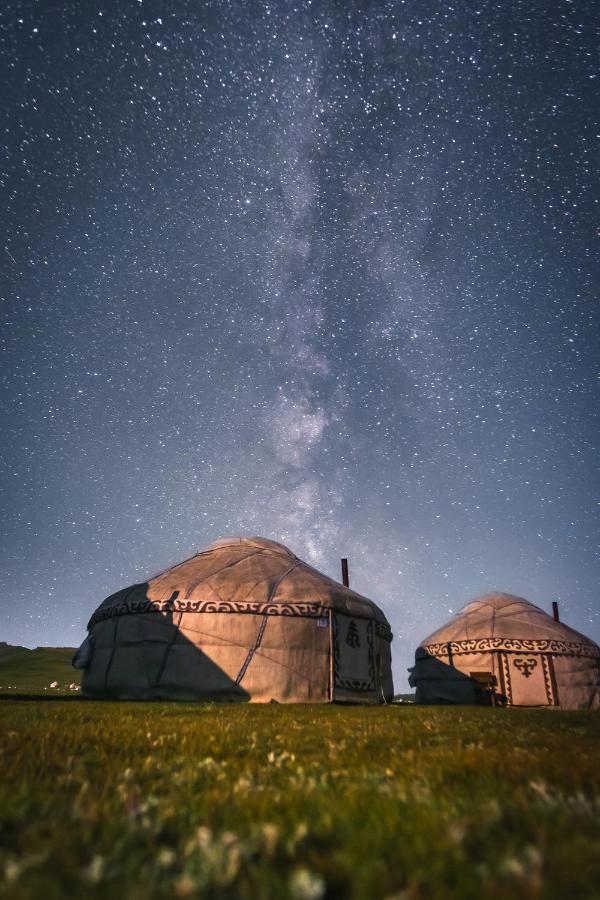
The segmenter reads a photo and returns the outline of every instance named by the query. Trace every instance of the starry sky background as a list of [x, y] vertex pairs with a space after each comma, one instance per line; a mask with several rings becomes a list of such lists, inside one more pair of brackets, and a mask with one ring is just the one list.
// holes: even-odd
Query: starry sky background
[[299, 555], [339, 579], [339, 557], [349, 556], [351, 585], [379, 602], [392, 623], [395, 682], [402, 689], [416, 643], [474, 596], [493, 589], [517, 593], [548, 609], [558, 599], [563, 620], [600, 641], [597, 548], [597, 347], [599, 98], [597, 8], [594, 2], [288, 2], [6, 1], [0, 12], [0, 47], [3, 89], [1, 178], [3, 246], [1, 264], [3, 425], [1, 430], [2, 544], [0, 639], [22, 644], [78, 645], [91, 612], [106, 595], [181, 559], [220, 536], [257, 534], [285, 542]]

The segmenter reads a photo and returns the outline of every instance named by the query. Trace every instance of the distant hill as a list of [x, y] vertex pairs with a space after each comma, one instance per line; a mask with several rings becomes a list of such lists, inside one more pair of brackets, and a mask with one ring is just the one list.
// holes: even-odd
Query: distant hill
[[[80, 672], [72, 668], [71, 661], [76, 648], [58, 647], [40, 647], [32, 649], [0, 642], [0, 693], [49, 693], [67, 690], [70, 683], [80, 683]], [[50, 689], [49, 685], [57, 680], [59, 689]]]

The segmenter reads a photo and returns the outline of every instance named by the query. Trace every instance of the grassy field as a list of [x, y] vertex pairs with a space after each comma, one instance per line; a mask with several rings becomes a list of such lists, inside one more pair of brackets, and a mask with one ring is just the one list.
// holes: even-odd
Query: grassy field
[[255, 898], [389, 898], [600, 897], [600, 714], [536, 710], [496, 710], [479, 708], [240, 706], [89, 702], [74, 697], [68, 700], [0, 700], [0, 894], [13, 898], [81, 896]]
[[51, 683], [58, 681], [60, 688], [52, 690], [62, 692], [68, 690], [68, 685], [72, 683], [80, 684], [80, 672], [72, 668], [71, 660], [75, 652], [74, 648], [39, 647], [35, 649], [9, 645], [0, 641], [0, 694], [11, 693], [44, 693], [44, 689], [48, 690]]

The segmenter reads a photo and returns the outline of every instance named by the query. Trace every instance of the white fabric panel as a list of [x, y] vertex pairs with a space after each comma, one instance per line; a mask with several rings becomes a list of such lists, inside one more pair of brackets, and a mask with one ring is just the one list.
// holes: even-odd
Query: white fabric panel
[[417, 651], [417, 655], [426, 654], [432, 661], [417, 659], [410, 681], [417, 689], [417, 697], [427, 697], [426, 702], [437, 702], [431, 697], [438, 697], [444, 703], [453, 695], [466, 697], [469, 688], [455, 684], [460, 680], [450, 671], [453, 667], [467, 677], [473, 672], [490, 671], [498, 678], [498, 692], [504, 695], [508, 704], [527, 706], [548, 706], [559, 705], [564, 708], [578, 708], [600, 704], [598, 681], [598, 668], [600, 664], [600, 648], [591, 640], [522, 598], [504, 594], [490, 594], [473, 601], [456, 613], [450, 621], [423, 641]]

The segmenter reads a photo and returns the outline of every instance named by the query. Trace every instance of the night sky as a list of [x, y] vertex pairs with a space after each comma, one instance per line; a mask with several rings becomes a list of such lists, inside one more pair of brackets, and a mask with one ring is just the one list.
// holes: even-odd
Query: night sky
[[340, 556], [349, 556], [351, 585], [381, 604], [392, 624], [395, 684], [401, 690], [417, 642], [472, 597], [494, 589], [522, 595], [546, 609], [558, 599], [563, 620], [599, 641], [596, 371], [598, 353], [600, 68], [596, 2], [278, 2], [4, 1], [0, 15], [2, 78], [2, 243], [0, 273], [3, 423], [1, 431], [2, 541], [0, 640], [29, 645], [78, 645], [90, 614], [106, 595], [180, 560], [221, 536], [260, 535], [275, 539], [337, 579]]

